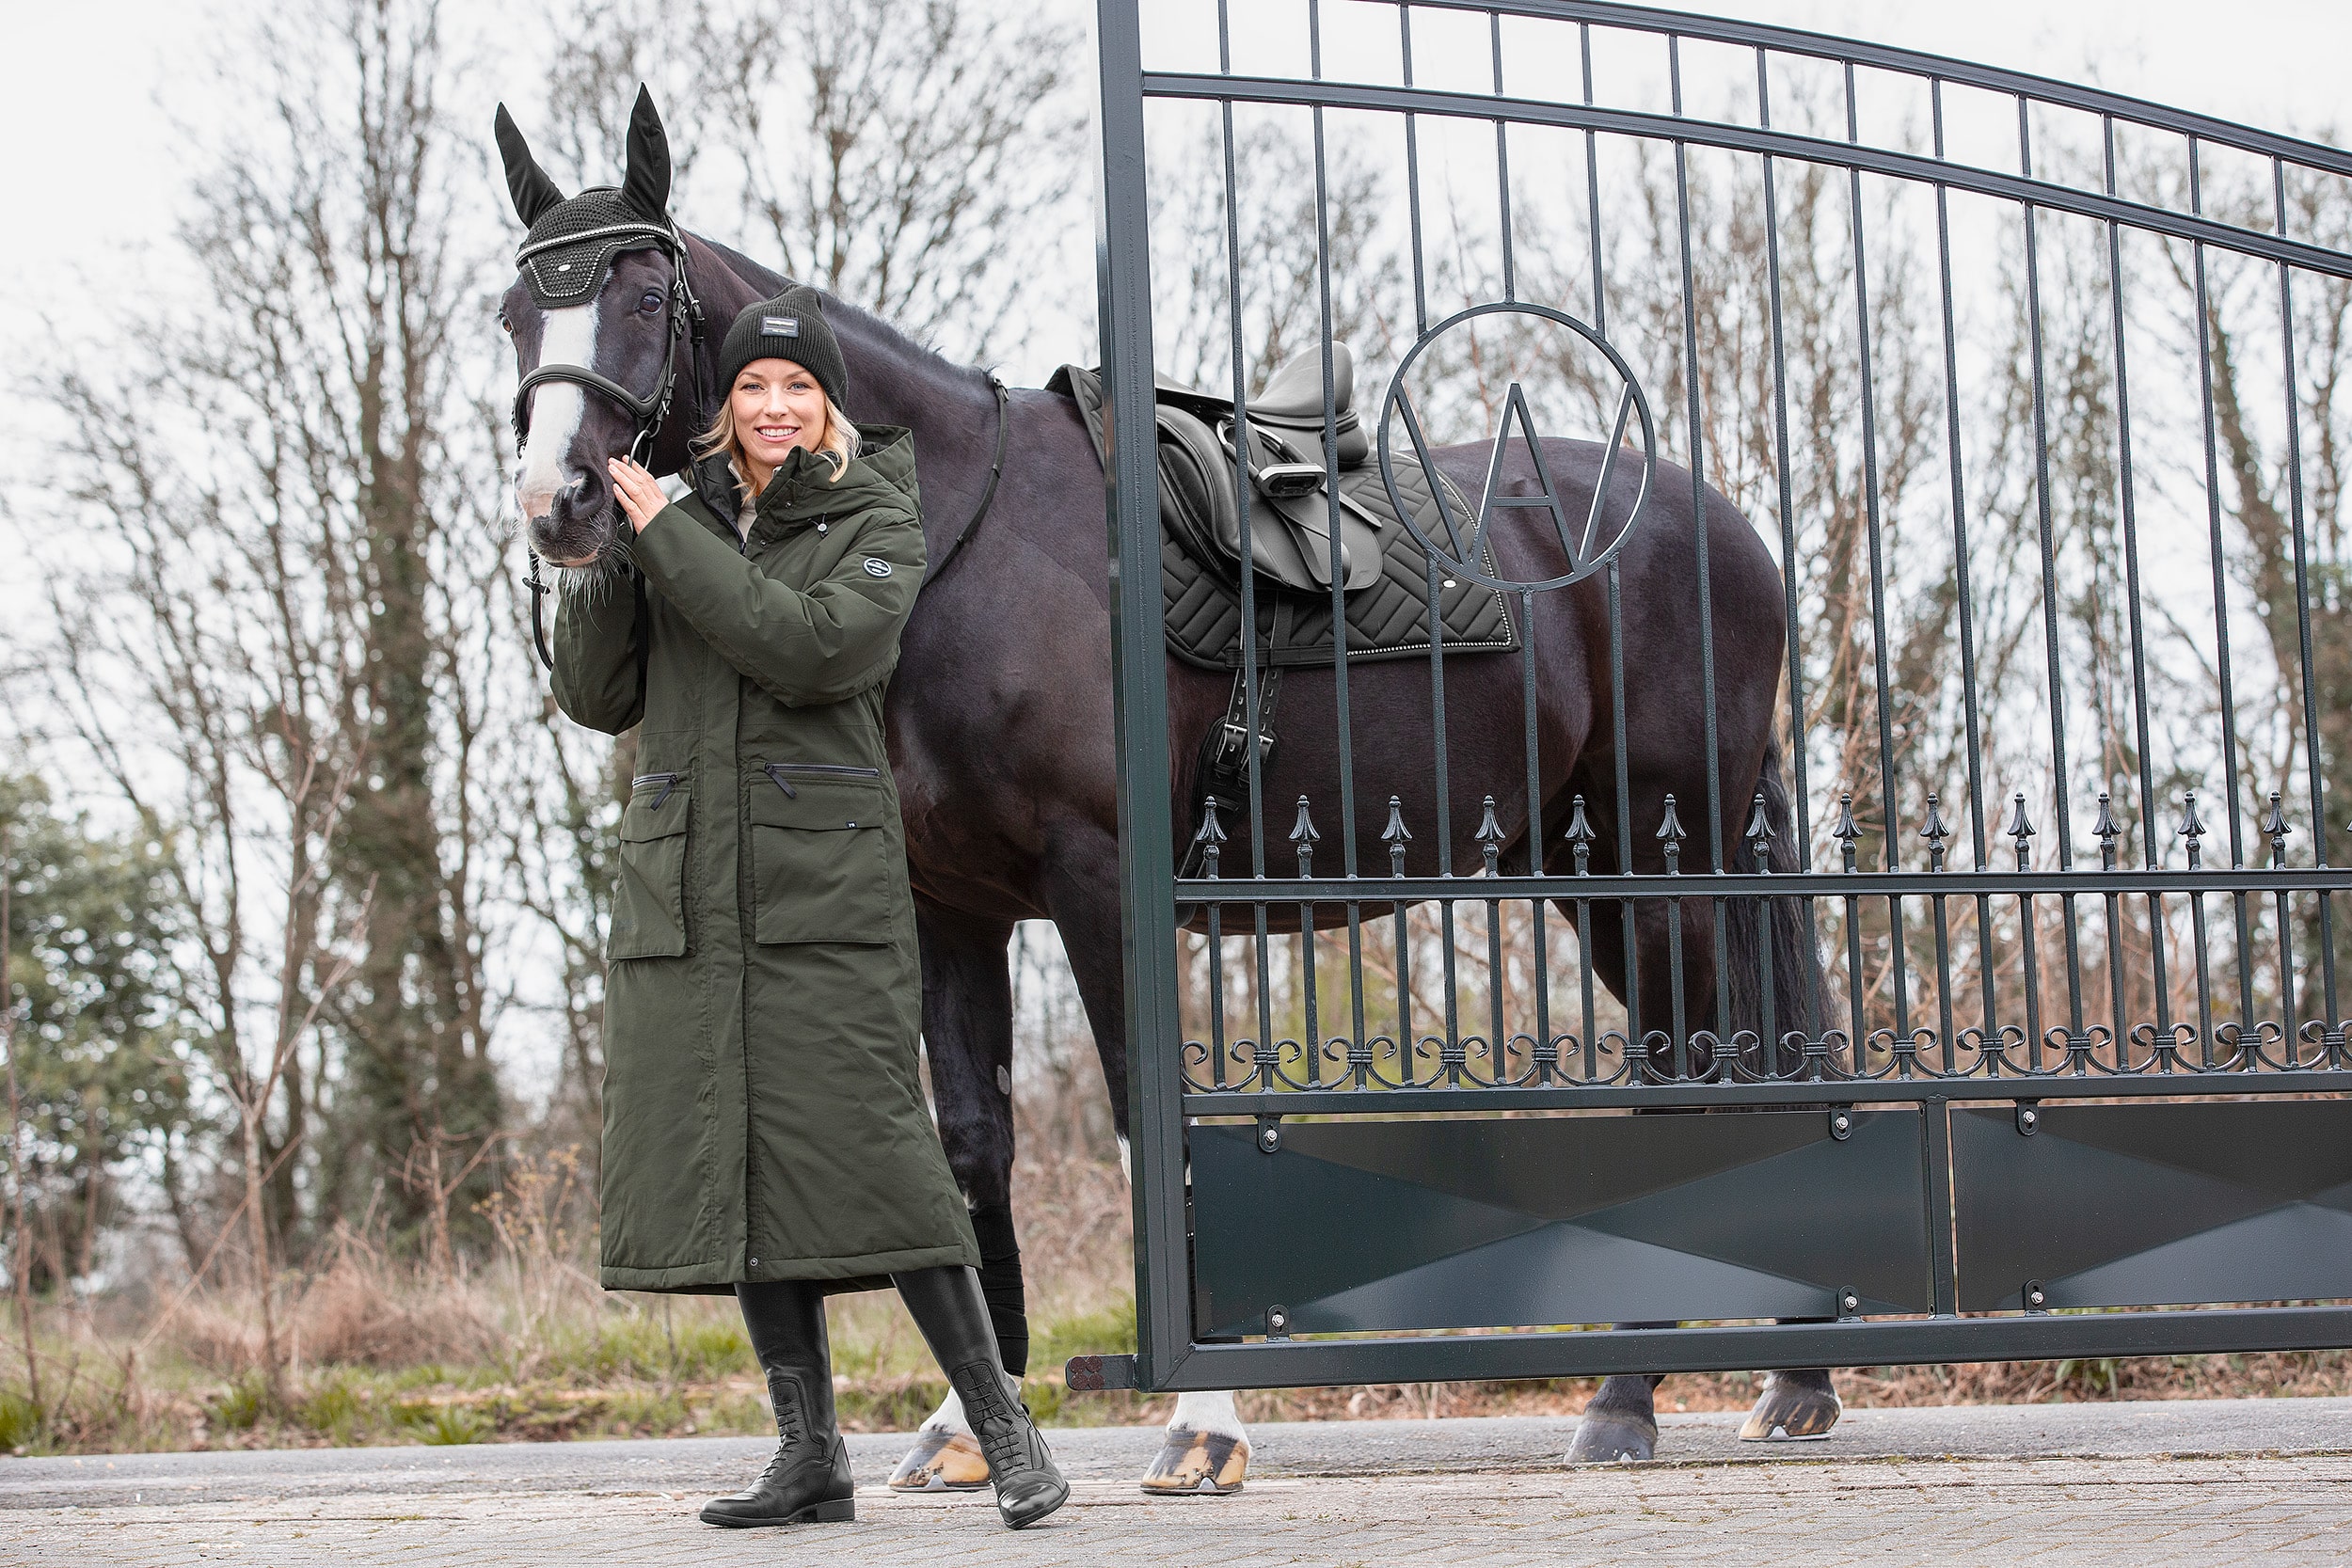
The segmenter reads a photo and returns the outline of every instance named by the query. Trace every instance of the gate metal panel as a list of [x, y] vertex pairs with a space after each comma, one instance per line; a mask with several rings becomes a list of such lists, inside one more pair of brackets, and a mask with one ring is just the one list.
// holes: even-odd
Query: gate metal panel
[[[2312, 345], [2352, 342], [2351, 153], [2073, 85], [1834, 38], [1589, 0], [1302, 0], [1304, 68], [1236, 66], [1236, 37], [1263, 18], [1206, 0], [1216, 48], [1147, 71], [1137, 0], [1098, 0], [1103, 177], [1098, 214], [1138, 1299], [1138, 1354], [1073, 1362], [1072, 1382], [1185, 1388], [2352, 1344], [2352, 1310], [2324, 1307], [2047, 1317], [2020, 1295], [2028, 1274], [2056, 1306], [2333, 1297], [2343, 1195], [2326, 1153], [2352, 1084], [2352, 1036], [2340, 1003], [2329, 771], [2352, 771], [2352, 739], [2321, 706], [2347, 653], [2313, 581], [2347, 570], [2334, 474], [2305, 474], [2306, 428], [2344, 418]], [[1423, 736], [1372, 729], [1402, 665], [1286, 677], [1283, 733], [1335, 736], [1335, 769], [1277, 795], [1264, 760], [1263, 650], [1244, 643], [1248, 807], [1201, 829], [1203, 876], [1177, 877], [1192, 735], [1172, 736], [1158, 594], [1151, 225], [1146, 119], [1188, 104], [1213, 115], [1229, 297], [1245, 297], [1237, 113], [1291, 116], [1321, 328], [1332, 330], [1336, 277], [1330, 159], [1365, 124], [1400, 140], [1404, 173], [1386, 364], [1413, 361], [1442, 318], [1564, 321], [1626, 374], [1617, 427], [1538, 432], [1621, 441], [1637, 403], [1701, 516], [1711, 475], [1776, 549], [1787, 601], [1781, 711], [1793, 807], [1778, 818], [1722, 769], [1719, 693], [1755, 663], [1719, 669], [1708, 529], [1693, 530], [1673, 613], [1701, 700], [1668, 716], [1705, 760], [1679, 802], [1629, 767], [1628, 622], [1619, 542], [1589, 555], [1597, 504], [1561, 570], [1502, 582], [1525, 640], [1512, 666], [1524, 717], [1460, 715], [1466, 663], [1430, 637]], [[1539, 1143], [1593, 1197], [1632, 1190], [1635, 1143], [1691, 1161], [1678, 1215], [1632, 1227], [1690, 1264], [1681, 1291], [1645, 1295], [1623, 1263], [1579, 1268], [1565, 1227], [1628, 1240], [1520, 1190], [1469, 1203], [1445, 1162], [1485, 1138]], [[1755, 1195], [1708, 1170], [1733, 1146], [1830, 1108], [1855, 1117], [1859, 1148], [1791, 1148], [1774, 1158], [1885, 1162], [1862, 1189], [1796, 1180], [1790, 1191], [1866, 1227], [1870, 1273], [1791, 1236], [1763, 1258], [1702, 1234]], [[1497, 273], [1439, 275], [1422, 155], [1443, 124], [1492, 133]], [[1756, 337], [1736, 375], [1701, 384], [1709, 264], [1699, 160], [1755, 201], [1752, 309], [1707, 331]], [[1538, 735], [1539, 661], [1565, 634], [1605, 663], [1581, 745], [1611, 763], [1564, 800]], [[1537, 1315], [1803, 1313], [1833, 1280], [1914, 1320], [1412, 1337]], [[1613, 298], [1601, 155], [1639, 150], [1672, 308]], [[1734, 998], [1732, 915], [1798, 911], [1826, 967], [1819, 1017], [1784, 990]], [[1944, 404], [1909, 408], [1911, 454], [1948, 480], [1892, 494], [1880, 300], [1906, 298]], [[1980, 356], [2021, 369], [1991, 438], [1963, 404], [1986, 275], [2019, 339]], [[1849, 341], [1857, 357], [1821, 448], [1802, 447], [1799, 355]], [[1851, 601], [1828, 677], [1808, 658], [1827, 507]], [[1753, 98], [1709, 116], [1685, 101], [1695, 45], [1753, 56]], [[1548, 278], [1514, 245], [1534, 193], [1591, 246]], [[1653, 48], [1672, 90], [1665, 103], [1596, 76], [1596, 38]], [[1469, 1133], [1433, 1115], [1782, 1107], [1780, 1116], [1509, 1120]], [[1478, 28], [1476, 71], [1416, 76], [1416, 51], [1448, 24]], [[1967, 93], [2014, 129], [2006, 151], [1963, 154], [1947, 144]], [[1617, 931], [1633, 946], [1631, 998], [1614, 1012], [1585, 940]], [[1251, 481], [1237, 464], [1244, 622], [1273, 594], [1249, 565]], [[2335, 1097], [2318, 1107], [2070, 1103], [2201, 1097]], [[1914, 92], [1913, 119], [1864, 113], [1858, 79]], [[2170, 329], [2154, 395], [2133, 400], [2127, 365]], [[1401, 372], [1364, 426], [1398, 424], [1420, 441]], [[1245, 320], [1229, 315], [1236, 424], [1248, 431]], [[2210, 615], [2190, 627], [2162, 599], [2210, 576]], [[1842, 279], [1801, 332], [1791, 277]], [[1529, 81], [1534, 27], [1581, 65]], [[1844, 204], [1817, 228], [1784, 234], [1800, 191]], [[1914, 601], [1947, 607], [1925, 656], [1906, 642]], [[1393, 30], [1401, 69], [1365, 65], [1366, 18]], [[1868, 198], [1882, 189], [1932, 198], [1899, 227]], [[1415, 768], [1436, 777], [1411, 812], [1382, 804]], [[1745, 1283], [1710, 1296], [1697, 1263], [1729, 1258]], [[1428, 540], [1430, 591], [1470, 559]], [[2169, 711], [2150, 693], [2211, 677], [2214, 690]], [[1332, 359], [1325, 355], [1325, 455], [1338, 450]], [[1214, 1120], [1279, 1125], [1274, 1155]], [[1566, 631], [1535, 610], [1572, 593], [1585, 608]], [[1669, 1006], [1640, 1001], [1639, 974], [1671, 975]], [[2158, 635], [2187, 642], [2197, 668], [2164, 667]], [[2202, 1166], [2167, 1152], [2184, 1137], [2221, 1150]], [[2321, 1131], [2275, 1138], [2258, 1111]], [[1534, 510], [1495, 512], [1497, 529], [1539, 526]], [[2168, 488], [2146, 472], [2186, 451]]]
[[1921, 1114], [1909, 1109], [1851, 1114], [1841, 1139], [1824, 1112], [1771, 1112], [1731, 1117], [1633, 1117], [1314, 1123], [1286, 1126], [1270, 1152], [1256, 1127], [1198, 1126], [1191, 1132], [1199, 1321], [1209, 1335], [1267, 1334], [1271, 1308], [1290, 1335], [1689, 1319], [1833, 1318], [1932, 1309]]
[[[1967, 1109], [1954, 1113], [1953, 1144], [1962, 1309], [1980, 1311], [2185, 1304], [2352, 1299], [2352, 1102], [2316, 1101], [2038, 1106], [2029, 1136], [2010, 1110]], [[2023, 1299], [2028, 1280], [2042, 1289], [2041, 1303]]]

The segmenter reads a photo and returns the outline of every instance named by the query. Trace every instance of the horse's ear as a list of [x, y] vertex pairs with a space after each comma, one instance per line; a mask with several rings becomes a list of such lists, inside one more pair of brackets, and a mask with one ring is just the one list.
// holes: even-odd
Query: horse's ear
[[495, 135], [503, 159], [507, 181], [517, 214], [527, 229], [548, 211], [564, 199], [561, 191], [536, 163], [502, 102], [496, 110]]
[[623, 191], [626, 198], [645, 217], [656, 222], [666, 221], [672, 172], [666, 135], [648, 88], [642, 85], [632, 110], [627, 147], [628, 160]]

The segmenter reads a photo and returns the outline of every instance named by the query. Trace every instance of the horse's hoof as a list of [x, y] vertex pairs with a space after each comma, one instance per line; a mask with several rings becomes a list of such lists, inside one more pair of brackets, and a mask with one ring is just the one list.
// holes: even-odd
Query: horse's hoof
[[980, 1490], [990, 1485], [990, 1472], [987, 1461], [973, 1435], [929, 1428], [919, 1431], [916, 1445], [907, 1453], [888, 1481], [889, 1489], [901, 1492]]
[[1654, 1419], [1621, 1411], [1588, 1412], [1581, 1419], [1566, 1458], [1567, 1464], [1594, 1464], [1652, 1460], [1655, 1456], [1657, 1427]]
[[1140, 1483], [1143, 1490], [1152, 1495], [1226, 1495], [1243, 1490], [1251, 1450], [1246, 1436], [1170, 1427], [1166, 1433], [1164, 1445]]
[[1825, 1438], [1842, 1413], [1842, 1403], [1824, 1373], [1772, 1376], [1738, 1434], [1742, 1441], [1789, 1441]]

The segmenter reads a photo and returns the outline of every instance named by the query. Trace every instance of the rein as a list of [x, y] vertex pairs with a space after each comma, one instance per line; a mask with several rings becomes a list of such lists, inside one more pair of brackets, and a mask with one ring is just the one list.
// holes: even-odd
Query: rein
[[974, 515], [954, 539], [935, 568], [929, 571], [918, 590], [918, 597], [943, 577], [966, 544], [977, 532], [987, 516], [998, 486], [1007, 452], [1009, 421], [1009, 390], [992, 371], [988, 376], [996, 401], [997, 427], [994, 455], [989, 478]]
[[[706, 313], [688, 278], [688, 255], [683, 235], [674, 225], [649, 223], [614, 225], [584, 233], [557, 236], [519, 247], [515, 259], [518, 269], [532, 256], [552, 248], [576, 245], [585, 240], [623, 235], [649, 236], [671, 253], [675, 264], [669, 313], [669, 344], [655, 388], [643, 398], [590, 367], [562, 363], [541, 365], [520, 379], [510, 412], [518, 453], [528, 438], [526, 413], [531, 392], [541, 384], [562, 381], [582, 386], [611, 400], [628, 413], [637, 428], [628, 451], [631, 461], [644, 462], [671, 410], [676, 376], [676, 345], [691, 333], [692, 394], [698, 404], [707, 343]], [[553, 670], [544, 628], [543, 601], [550, 587], [542, 576], [542, 560], [527, 546], [531, 565], [523, 583], [529, 593], [533, 646], [545, 668]]]

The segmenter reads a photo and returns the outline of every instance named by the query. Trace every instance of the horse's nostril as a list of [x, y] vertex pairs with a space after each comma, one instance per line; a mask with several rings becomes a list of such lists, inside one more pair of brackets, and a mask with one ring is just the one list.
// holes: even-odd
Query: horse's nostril
[[586, 515], [596, 507], [597, 499], [586, 476], [576, 476], [552, 497], [549, 508], [549, 518], [559, 523], [576, 520]]

